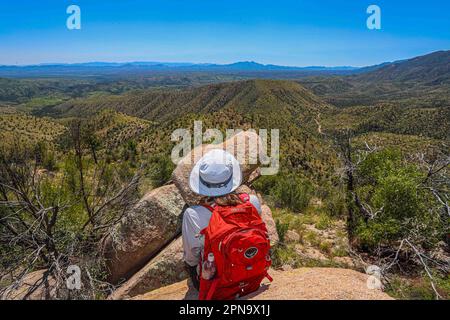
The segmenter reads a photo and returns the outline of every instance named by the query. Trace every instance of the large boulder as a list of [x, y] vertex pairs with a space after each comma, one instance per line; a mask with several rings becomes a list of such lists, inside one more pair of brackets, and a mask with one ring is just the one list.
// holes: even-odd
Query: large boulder
[[185, 204], [177, 188], [173, 185], [168, 185], [153, 190], [144, 196], [124, 217], [113, 229], [104, 242], [103, 250], [109, 272], [109, 281], [114, 284], [127, 279], [140, 269], [165, 246], [177, 236], [181, 233], [182, 213]]
[[184, 268], [183, 255], [182, 238], [179, 237], [162, 250], [158, 255], [149, 262], [139, 271], [135, 274], [112, 294], [109, 298], [113, 300], [126, 299], [177, 282], [184, 279], [188, 276]]
[[261, 172], [255, 171], [258, 167], [259, 154], [264, 150], [260, 137], [255, 132], [249, 131], [242, 131], [220, 144], [207, 144], [196, 147], [179, 162], [173, 173], [172, 178], [174, 183], [178, 188], [183, 198], [187, 204], [192, 205], [197, 204], [201, 201], [202, 197], [191, 191], [189, 185], [189, 177], [192, 169], [198, 160], [206, 153], [214, 149], [223, 149], [233, 154], [240, 162], [243, 175], [243, 183], [245, 183], [250, 179], [255, 180]]

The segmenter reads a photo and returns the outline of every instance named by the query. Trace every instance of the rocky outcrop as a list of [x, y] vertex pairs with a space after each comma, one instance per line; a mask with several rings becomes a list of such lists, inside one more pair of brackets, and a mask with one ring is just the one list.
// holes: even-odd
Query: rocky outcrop
[[141, 199], [133, 209], [119, 222], [111, 233], [104, 242], [103, 248], [104, 254], [109, 272], [109, 282], [116, 283], [128, 278], [140, 269], [165, 246], [177, 236], [181, 233], [182, 213], [185, 204], [177, 188], [173, 185], [168, 185], [151, 191]]
[[[179, 281], [187, 277], [187, 275], [184, 269], [182, 240], [180, 236], [166, 247], [140, 270], [118, 288], [108, 299], [126, 299]], [[269, 206], [262, 205], [262, 217], [267, 227], [271, 244], [274, 245], [278, 242], [278, 236]], [[245, 192], [251, 191], [245, 187], [241, 190]]]
[[[179, 237], [168, 245], [157, 255], [153, 258], [141, 269], [137, 272], [128, 280], [119, 287], [108, 299], [126, 299], [155, 289], [164, 286], [177, 282], [187, 277], [184, 267], [183, 256], [182, 239]], [[271, 211], [267, 205], [262, 205], [262, 218], [267, 227], [270, 240], [272, 246], [279, 242], [278, 235]], [[239, 192], [243, 192], [255, 195], [255, 191], [244, 185], [239, 188]]]
[[[348, 269], [330, 268], [301, 268], [287, 271], [278, 271], [272, 270], [269, 272], [274, 279], [272, 283], [264, 280], [259, 290], [242, 298], [244, 300], [250, 299], [265, 300], [378, 300], [393, 300], [390, 296], [378, 289], [372, 289], [367, 285], [369, 275]], [[152, 291], [134, 298], [136, 300], [196, 300], [198, 297], [198, 292], [191, 286], [189, 281], [186, 280]]]
[[[198, 158], [207, 151], [218, 148], [224, 149], [234, 154], [240, 161], [245, 181], [258, 179], [260, 172], [257, 161], [249, 161], [251, 155], [257, 160], [261, 144], [257, 134], [250, 132], [241, 132], [222, 144], [214, 145], [204, 145], [194, 150], [179, 163], [173, 174], [173, 180], [174, 184], [153, 190], [142, 199], [117, 226], [114, 231], [105, 241], [105, 253], [112, 283], [117, 283], [122, 280], [127, 280], [108, 298], [113, 299], [122, 299], [132, 297], [178, 281], [187, 276], [184, 267], [182, 241], [180, 237], [176, 238], [181, 230], [182, 217], [181, 213], [185, 204], [198, 204], [201, 198], [190, 190], [188, 182], [190, 173]], [[262, 204], [262, 219], [266, 224], [272, 246], [278, 242], [278, 236], [270, 208]], [[250, 188], [243, 183], [236, 192], [257, 194]]]
[[261, 171], [255, 170], [259, 167], [257, 162], [260, 151], [263, 148], [258, 135], [253, 132], [243, 131], [220, 144], [210, 144], [199, 146], [194, 149], [179, 162], [173, 173], [172, 178], [174, 183], [178, 188], [185, 202], [190, 205], [197, 204], [201, 201], [202, 197], [191, 191], [189, 185], [189, 177], [192, 169], [197, 161], [207, 152], [214, 149], [221, 149], [226, 150], [234, 155], [240, 162], [243, 175], [243, 181], [244, 185], [249, 179], [255, 180], [259, 175]]
[[108, 298], [114, 300], [125, 299], [180, 281], [188, 276], [184, 269], [182, 241], [180, 236], [170, 244], [119, 288]]

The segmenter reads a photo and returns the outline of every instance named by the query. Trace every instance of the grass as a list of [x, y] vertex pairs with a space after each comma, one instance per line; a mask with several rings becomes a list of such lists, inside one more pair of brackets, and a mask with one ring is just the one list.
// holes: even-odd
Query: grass
[[[347, 236], [344, 230], [341, 229], [342, 224], [335, 218], [330, 216], [321, 208], [310, 206], [303, 213], [297, 214], [287, 209], [273, 209], [273, 215], [276, 222], [280, 237], [280, 244], [273, 249], [274, 263], [274, 267], [280, 267], [287, 264], [294, 268], [299, 267], [339, 267], [340, 265], [332, 261], [332, 257], [343, 257], [348, 256], [347, 248], [348, 244]], [[299, 234], [300, 240], [296, 243], [285, 243], [283, 238], [286, 230], [293, 230]], [[297, 252], [301, 248], [305, 248], [308, 250], [319, 250], [325, 257], [321, 258], [309, 257], [310, 253], [305, 255]]]
[[54, 97], [50, 96], [48, 97], [37, 97], [33, 98], [26, 102], [19, 105], [18, 109], [25, 112], [31, 112], [37, 109], [38, 109], [50, 106], [55, 106], [65, 101], [62, 97]]
[[320, 230], [325, 230], [330, 228], [333, 226], [333, 222], [332, 218], [327, 215], [326, 213], [322, 212], [321, 211], [317, 218], [317, 222], [315, 224], [316, 228]]
[[[431, 286], [429, 279], [425, 274], [418, 277], [407, 277], [395, 276], [389, 283], [386, 289], [386, 292], [393, 297], [397, 299], [408, 300], [435, 300], [436, 298], [435, 294]], [[443, 299], [450, 300], [450, 275], [444, 276], [435, 275], [434, 279], [437, 290]]]
[[345, 246], [339, 245], [338, 243], [338, 245], [333, 248], [332, 247], [331, 254], [334, 257], [343, 257], [348, 256], [348, 252]]
[[290, 230], [295, 230], [299, 235], [304, 234], [308, 234], [305, 229], [305, 225], [314, 225], [317, 229], [322, 231], [333, 228], [337, 220], [329, 215], [321, 209], [309, 207], [302, 213], [298, 214], [293, 212], [288, 209], [282, 208], [274, 208], [273, 215], [274, 219], [279, 221], [280, 223], [288, 225]]
[[295, 245], [290, 244], [286, 245], [280, 244], [272, 248], [272, 266], [275, 268], [280, 268], [286, 265], [293, 267], [291, 268], [310, 267], [339, 267], [339, 265], [331, 260], [323, 260], [313, 259], [307, 258], [301, 255], [296, 252]]

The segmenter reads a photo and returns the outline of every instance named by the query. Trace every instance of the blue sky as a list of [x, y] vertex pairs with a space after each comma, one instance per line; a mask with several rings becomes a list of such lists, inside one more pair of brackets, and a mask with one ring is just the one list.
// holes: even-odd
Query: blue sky
[[[266, 63], [303, 66], [312, 65], [347, 65], [360, 66], [407, 58], [439, 50], [450, 50], [450, 2], [446, 0], [419, 1], [415, 0], [308, 0], [134, 0], [17, 0], [0, 2], [0, 64], [27, 64], [61, 62], [111, 61], [121, 62], [130, 61], [202, 62], [225, 63], [248, 60]], [[67, 30], [66, 25], [66, 8], [73, 3], [81, 7], [82, 30]], [[370, 30], [366, 28], [367, 8], [371, 3], [381, 7], [382, 30]]]

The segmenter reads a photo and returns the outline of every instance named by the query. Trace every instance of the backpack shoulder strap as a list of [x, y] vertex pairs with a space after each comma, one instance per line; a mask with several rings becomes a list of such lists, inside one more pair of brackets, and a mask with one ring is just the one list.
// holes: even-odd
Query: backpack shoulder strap
[[[211, 212], [212, 213], [213, 213], [215, 208], [218, 205], [214, 204], [216, 203], [208, 204], [204, 203], [206, 204], [201, 204], [200, 206], [205, 208]], [[206, 232], [207, 227], [206, 227], [201, 230], [200, 230], [199, 234], [202, 235], [204, 235]]]

